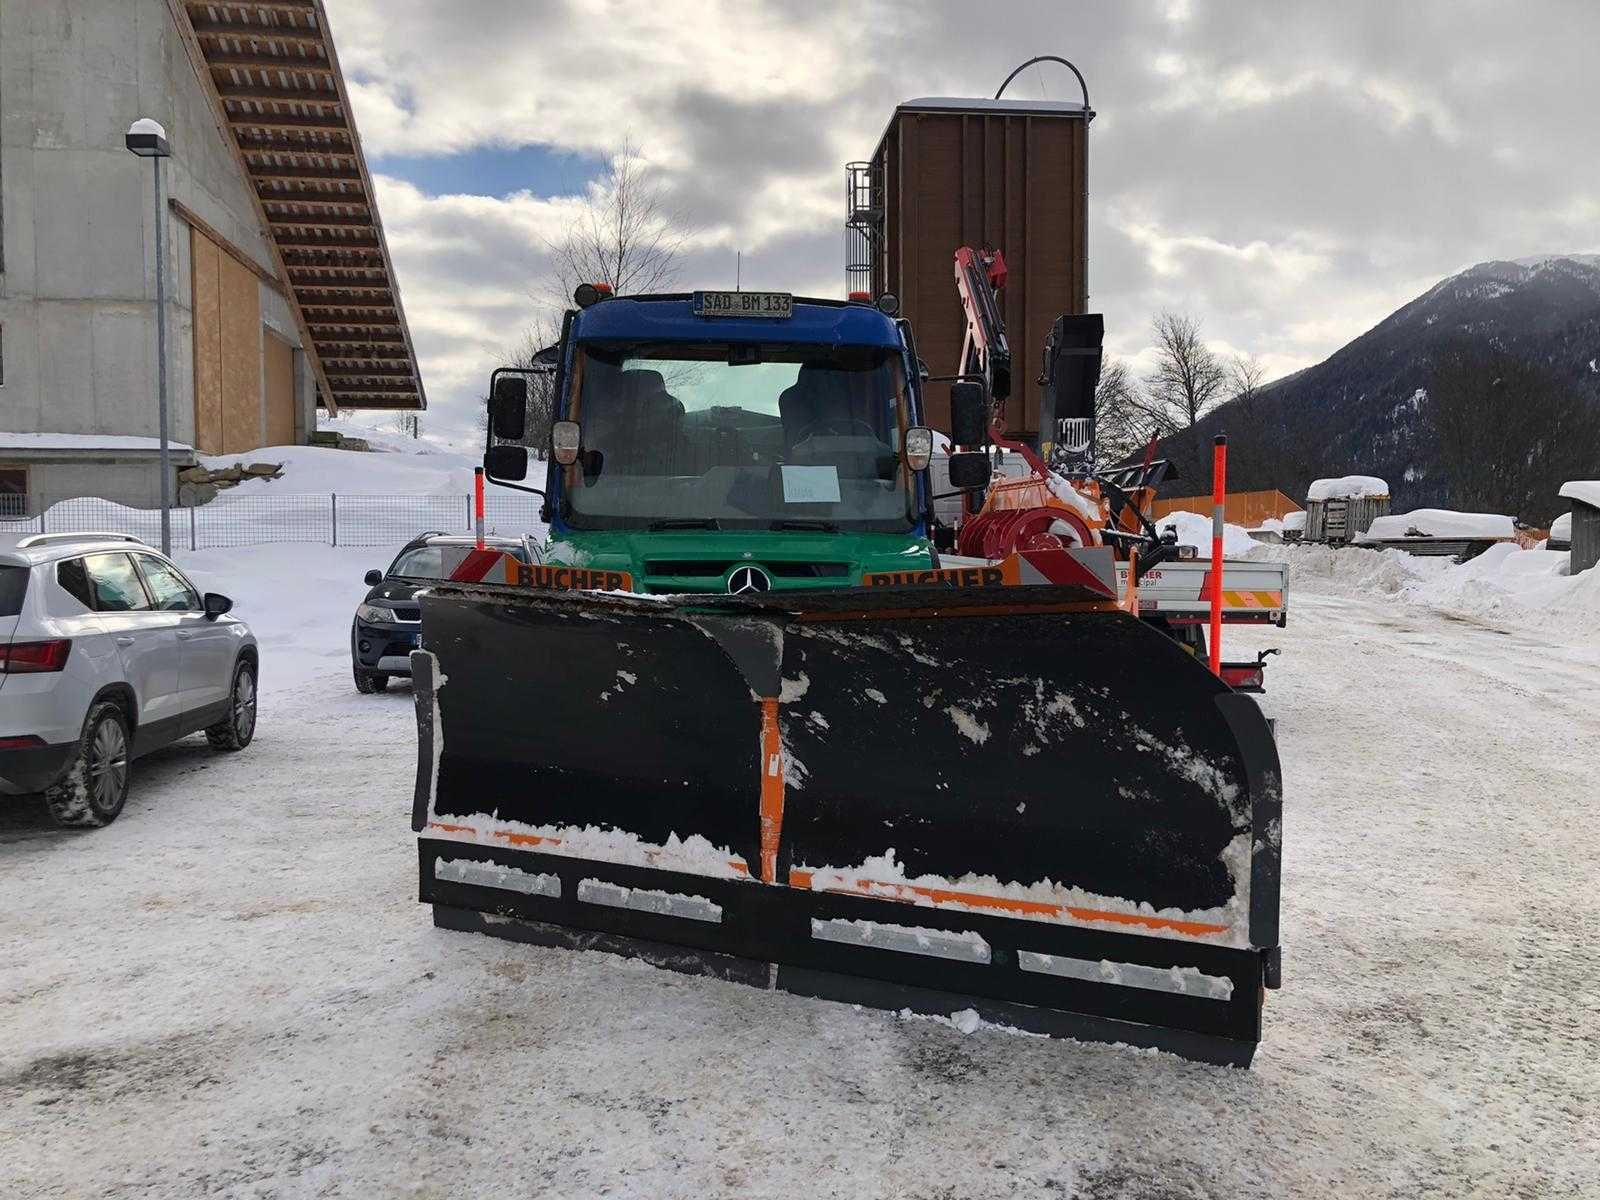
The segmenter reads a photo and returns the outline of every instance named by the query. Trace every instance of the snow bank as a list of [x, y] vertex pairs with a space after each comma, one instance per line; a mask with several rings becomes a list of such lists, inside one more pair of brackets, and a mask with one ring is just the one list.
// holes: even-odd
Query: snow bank
[[1557, 495], [1563, 498], [1577, 501], [1600, 509], [1600, 480], [1581, 480], [1565, 482]]
[[1337, 478], [1318, 479], [1310, 485], [1307, 495], [1307, 501], [1320, 501], [1343, 498], [1386, 497], [1390, 495], [1389, 485], [1382, 478], [1360, 475], [1351, 475]]
[[1550, 541], [1570, 542], [1572, 526], [1572, 514], [1568, 512], [1560, 515], [1552, 523], [1549, 533]]
[[1417, 557], [1398, 550], [1349, 547], [1336, 549], [1325, 545], [1257, 545], [1247, 557], [1262, 561], [1285, 561], [1289, 564], [1291, 592], [1365, 598], [1386, 597], [1480, 620], [1578, 635], [1587, 640], [1600, 640], [1600, 568], [1569, 576], [1569, 555], [1564, 551], [1519, 548], [1512, 542], [1503, 542], [1461, 565], [1445, 557]]
[[1417, 536], [1443, 538], [1509, 539], [1516, 535], [1512, 517], [1500, 514], [1466, 513], [1440, 509], [1418, 509], [1411, 512], [1376, 517], [1361, 540], [1366, 541], [1394, 540]]
[[1291, 531], [1304, 532], [1307, 514], [1303, 511], [1297, 511], [1286, 515], [1282, 518], [1281, 529], [1286, 532]]
[[[1155, 522], [1159, 530], [1172, 529], [1176, 531], [1178, 544], [1195, 546], [1203, 557], [1210, 555], [1212, 540], [1212, 518], [1185, 511], [1175, 511]], [[1224, 554], [1229, 557], [1238, 557], [1246, 555], [1260, 544], [1242, 527], [1225, 523], [1223, 546]]]
[[473, 488], [473, 468], [481, 464], [481, 459], [416, 443], [378, 445], [373, 451], [363, 452], [313, 446], [280, 446], [259, 448], [242, 455], [199, 456], [201, 464], [217, 470], [241, 461], [283, 463], [283, 476], [278, 479], [250, 479], [229, 490], [228, 496], [272, 494], [341, 494], [396, 495], [441, 494], [469, 495]]

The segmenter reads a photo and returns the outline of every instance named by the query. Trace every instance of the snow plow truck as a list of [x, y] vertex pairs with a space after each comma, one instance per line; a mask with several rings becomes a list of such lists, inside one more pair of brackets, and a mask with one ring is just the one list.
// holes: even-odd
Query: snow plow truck
[[[1138, 479], [1045, 471], [1027, 489], [991, 484], [987, 449], [998, 435], [990, 369], [932, 378], [890, 296], [837, 301], [744, 291], [623, 296], [580, 285], [544, 377], [500, 370], [490, 382], [489, 480], [542, 493], [549, 538], [536, 564], [485, 551], [421, 596], [423, 647], [412, 655], [419, 736], [413, 827], [419, 835], [420, 896], [442, 928], [640, 957], [656, 965], [813, 997], [945, 1015], [963, 1011], [1025, 1031], [1162, 1048], [1204, 1061], [1247, 1066], [1260, 1037], [1264, 995], [1279, 976], [1280, 769], [1261, 710], [1138, 613], [1137, 578], [1174, 552], [1143, 516]], [[967, 497], [958, 530], [936, 527], [928, 466], [937, 439], [922, 415], [929, 390], [949, 388], [950, 483]], [[1052, 383], [1062, 412], [1090, 405], [1099, 359], [1098, 316], [1068, 331], [1093, 343]]]

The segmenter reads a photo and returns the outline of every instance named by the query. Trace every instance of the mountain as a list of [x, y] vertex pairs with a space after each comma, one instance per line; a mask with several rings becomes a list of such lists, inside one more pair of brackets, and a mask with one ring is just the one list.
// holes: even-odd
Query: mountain
[[1298, 500], [1313, 477], [1358, 473], [1379, 475], [1390, 483], [1396, 511], [1449, 504], [1448, 485], [1430, 456], [1420, 411], [1435, 352], [1446, 342], [1464, 338], [1545, 367], [1572, 382], [1600, 404], [1600, 255], [1550, 255], [1481, 263], [1445, 279], [1319, 364], [1265, 386], [1253, 401], [1231, 400], [1201, 420], [1194, 437], [1179, 435], [1166, 447], [1189, 482], [1171, 485], [1174, 494], [1196, 492], [1194, 481], [1210, 481], [1209, 463], [1201, 461], [1214, 433], [1228, 433], [1230, 441], [1229, 490], [1276, 487]]

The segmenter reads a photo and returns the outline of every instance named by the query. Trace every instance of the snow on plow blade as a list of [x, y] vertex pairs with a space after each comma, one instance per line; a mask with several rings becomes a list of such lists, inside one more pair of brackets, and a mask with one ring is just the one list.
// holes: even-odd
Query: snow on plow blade
[[1052, 1034], [1156, 1046], [1207, 1061], [1247, 1065], [1260, 1035], [1262, 985], [1276, 986], [1280, 797], [1277, 755], [1262, 714], [1156, 629], [1061, 586], [943, 593], [897, 588], [714, 597], [636, 598], [445, 584], [422, 597], [425, 648], [412, 656], [420, 738], [414, 824], [420, 835], [420, 894], [442, 926], [549, 944], [636, 954], [661, 965], [850, 1002], [946, 1014], [968, 1008], [997, 1023]]

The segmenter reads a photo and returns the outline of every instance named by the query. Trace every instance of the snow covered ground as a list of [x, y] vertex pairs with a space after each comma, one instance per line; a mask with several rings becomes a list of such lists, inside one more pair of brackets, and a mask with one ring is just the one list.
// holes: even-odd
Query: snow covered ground
[[1595, 1051], [1600, 971], [1600, 810], [1593, 765], [1600, 734], [1600, 644], [1590, 627], [1443, 613], [1420, 595], [1456, 568], [1355, 550], [1339, 565], [1296, 550], [1290, 627], [1227, 635], [1228, 654], [1281, 644], [1268, 676], [1285, 769], [1284, 990], [1268, 994], [1265, 1040], [1249, 1073], [1199, 1066], [1165, 1055], [1017, 1036], [960, 1021], [916, 1020], [679, 976], [594, 953], [567, 953], [436, 930], [415, 898], [416, 853], [408, 824], [414, 749], [410, 692], [358, 697], [350, 682], [346, 631], [363, 572], [387, 552], [295, 546], [185, 555], [204, 585], [233, 594], [263, 640], [262, 719], [254, 746], [227, 757], [192, 739], [140, 762], [125, 815], [101, 832], [59, 832], [31, 805], [0, 811], [0, 1195], [33, 1197], [900, 1196], [911, 1197], [1588, 1196], [1600, 1174], [1600, 1071]]

